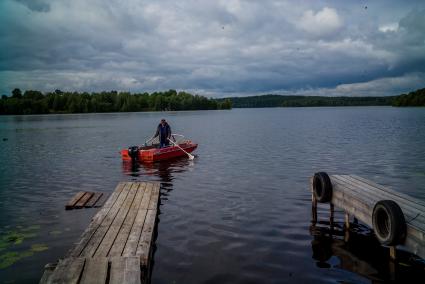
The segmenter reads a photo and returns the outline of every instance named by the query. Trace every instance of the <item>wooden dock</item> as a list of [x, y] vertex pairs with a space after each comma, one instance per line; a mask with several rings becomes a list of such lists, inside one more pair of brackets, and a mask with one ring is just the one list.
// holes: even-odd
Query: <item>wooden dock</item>
[[[425, 259], [425, 202], [377, 184], [373, 182], [355, 175], [334, 175], [328, 176], [330, 183], [330, 195], [325, 194], [325, 191], [326, 181], [325, 173], [316, 173], [311, 180], [312, 200], [312, 207], [313, 223], [317, 222], [317, 202], [326, 203], [330, 203], [330, 223], [333, 224], [334, 210], [334, 206], [338, 207], [345, 211], [345, 226], [348, 230], [350, 226], [350, 217], [353, 216], [355, 221], [359, 220], [374, 230], [376, 236], [381, 243], [390, 247], [391, 258], [396, 259], [396, 246], [399, 245], [404, 249], [424, 259]], [[395, 238], [389, 238], [390, 234], [394, 234]]]
[[120, 182], [102, 208], [93, 218], [87, 229], [83, 233], [80, 239], [64, 258], [56, 264], [47, 264], [40, 283], [97, 283], [101, 284], [110, 283], [145, 283], [149, 281], [150, 261], [152, 253], [152, 246], [159, 202], [160, 184], [148, 182]]

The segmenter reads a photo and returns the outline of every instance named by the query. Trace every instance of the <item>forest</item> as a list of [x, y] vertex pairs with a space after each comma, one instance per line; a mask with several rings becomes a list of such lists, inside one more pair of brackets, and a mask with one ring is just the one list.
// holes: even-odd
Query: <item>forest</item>
[[22, 93], [21, 89], [15, 88], [10, 96], [3, 95], [0, 101], [0, 114], [40, 114], [63, 113], [82, 113], [105, 112], [126, 112], [149, 111], [168, 111], [191, 110], [203, 110], [232, 109], [231, 100], [223, 100], [219, 101], [198, 95], [193, 95], [186, 92], [178, 92], [175, 90], [171, 90], [163, 92], [143, 93], [135, 93], [111, 91], [107, 92], [93, 93], [64, 92], [57, 90], [43, 94], [41, 91], [28, 90]]
[[92, 93], [64, 92], [57, 90], [43, 94], [39, 91], [29, 90], [23, 92], [17, 88], [12, 91], [11, 96], [3, 95], [0, 101], [0, 114], [35, 114], [70, 113], [117, 112], [160, 111], [199, 110], [210, 110], [238, 108], [294, 107], [339, 106], [425, 106], [425, 88], [397, 96], [369, 97], [349, 97], [299, 96], [266, 95], [243, 97], [232, 97], [219, 99], [207, 98], [203, 96], [191, 94], [183, 91], [169, 90], [164, 92], [140, 93], [119, 92], [115, 91]]
[[277, 107], [306, 107], [329, 106], [376, 106], [391, 105], [394, 97], [337, 97], [311, 96], [292, 96], [270, 95], [262, 95], [264, 96], [235, 97], [227, 98], [230, 99], [234, 108], [254, 108]]
[[425, 106], [425, 88], [421, 89], [414, 91], [407, 94], [403, 94], [395, 98], [392, 105], [401, 107], [406, 106]]

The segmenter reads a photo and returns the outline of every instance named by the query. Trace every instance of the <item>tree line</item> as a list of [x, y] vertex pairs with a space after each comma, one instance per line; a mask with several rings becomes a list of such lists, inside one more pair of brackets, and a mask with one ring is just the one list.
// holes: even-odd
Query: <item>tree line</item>
[[265, 95], [261, 96], [239, 97], [231, 97], [230, 99], [234, 108], [256, 108], [279, 107], [308, 107], [331, 106], [380, 106], [391, 105], [394, 97], [335, 97], [313, 96], [292, 96], [270, 95]]
[[407, 94], [403, 94], [397, 97], [393, 100], [393, 106], [400, 106], [398, 107], [407, 106], [425, 106], [425, 88], [421, 89], [414, 91]]
[[169, 90], [164, 92], [142, 93], [135, 93], [111, 91], [95, 93], [63, 92], [57, 89], [53, 92], [43, 93], [39, 91], [32, 90], [28, 90], [22, 93], [21, 89], [15, 88], [10, 96], [3, 95], [0, 101], [0, 114], [39, 114], [62, 113], [81, 113], [104, 112], [126, 112], [149, 111], [168, 111], [191, 110], [204, 110], [231, 109], [232, 105], [230, 100], [225, 100], [219, 101], [199, 95], [195, 95], [185, 92], [178, 92], [175, 90]]

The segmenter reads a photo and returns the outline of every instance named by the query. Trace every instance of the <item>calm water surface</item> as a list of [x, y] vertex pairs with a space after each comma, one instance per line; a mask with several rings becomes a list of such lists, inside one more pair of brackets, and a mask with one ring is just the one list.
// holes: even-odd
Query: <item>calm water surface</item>
[[[308, 179], [316, 170], [340, 174], [357, 174], [425, 201], [425, 109], [378, 107], [347, 108], [304, 108], [238, 109], [222, 111], [25, 116], [0, 116], [0, 281], [7, 283], [36, 283], [41, 276], [44, 264], [61, 258], [82, 233], [97, 209], [65, 211], [64, 204], [79, 190], [111, 192], [120, 180], [149, 180], [162, 182], [160, 214], [151, 283], [368, 283], [374, 281], [405, 280], [414, 281], [424, 277], [423, 264], [406, 255], [396, 275], [390, 273], [387, 251], [376, 244], [364, 228], [347, 244], [339, 237], [328, 238], [325, 228], [311, 228], [311, 202]], [[118, 152], [120, 148], [141, 143], [152, 135], [161, 117], [166, 117], [175, 133], [182, 133], [199, 144], [194, 162], [182, 159], [167, 163], [134, 166], [122, 162]], [[319, 215], [325, 220], [328, 215], [324, 207]]]

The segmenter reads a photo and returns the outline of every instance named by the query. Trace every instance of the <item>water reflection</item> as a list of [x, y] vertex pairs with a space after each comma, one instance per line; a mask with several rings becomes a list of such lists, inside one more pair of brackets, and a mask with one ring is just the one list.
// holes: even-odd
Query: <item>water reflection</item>
[[362, 276], [374, 283], [392, 282], [413, 283], [421, 283], [425, 276], [425, 263], [415, 256], [403, 251], [398, 251], [397, 260], [393, 262], [389, 257], [389, 249], [380, 245], [369, 228], [360, 224], [350, 224], [350, 231], [345, 231], [343, 223], [336, 223], [332, 226], [327, 222], [320, 222], [310, 227], [310, 233], [313, 237], [311, 243], [312, 253], [312, 257], [316, 262], [316, 266], [320, 268], [337, 268], [352, 272]]
[[160, 187], [167, 192], [172, 191], [173, 181], [176, 177], [176, 174], [182, 173], [188, 170], [189, 167], [193, 165], [194, 161], [190, 161], [185, 157], [180, 158], [164, 161], [153, 163], [144, 163], [128, 161], [123, 161], [122, 165], [123, 169], [123, 173], [129, 176], [136, 178], [143, 178], [143, 179], [160, 181], [162, 186]]

